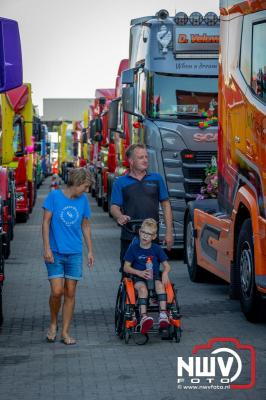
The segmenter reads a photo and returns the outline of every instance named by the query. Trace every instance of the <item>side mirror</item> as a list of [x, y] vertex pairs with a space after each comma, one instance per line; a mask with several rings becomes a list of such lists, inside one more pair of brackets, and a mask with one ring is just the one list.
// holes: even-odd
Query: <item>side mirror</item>
[[122, 103], [123, 111], [130, 114], [135, 114], [135, 88], [131, 86], [126, 87], [122, 88]]
[[93, 142], [95, 134], [96, 133], [95, 128], [95, 120], [91, 120], [89, 124], [89, 137]]
[[79, 143], [75, 142], [73, 144], [73, 156], [76, 157], [78, 156], [78, 144]]
[[118, 99], [116, 99], [111, 102], [109, 107], [108, 122], [108, 128], [113, 131], [115, 131], [117, 130], [118, 120], [118, 104], [120, 100], [120, 98]]
[[4, 92], [15, 88], [21, 86], [23, 82], [22, 77], [22, 62], [21, 47], [18, 24], [16, 21], [3, 18], [0, 18], [0, 92]]
[[126, 84], [133, 85], [134, 83], [134, 69], [131, 69], [123, 71], [122, 76], [122, 84]]
[[88, 143], [88, 141], [87, 130], [84, 128], [83, 127], [82, 134], [82, 143], [84, 144]]
[[97, 132], [94, 137], [94, 141], [99, 142], [101, 142], [103, 138], [102, 134]]
[[95, 121], [95, 129], [97, 134], [97, 132], [100, 133], [102, 132], [102, 122], [101, 118], [97, 118]]
[[34, 152], [41, 152], [41, 144], [39, 143], [34, 143]]

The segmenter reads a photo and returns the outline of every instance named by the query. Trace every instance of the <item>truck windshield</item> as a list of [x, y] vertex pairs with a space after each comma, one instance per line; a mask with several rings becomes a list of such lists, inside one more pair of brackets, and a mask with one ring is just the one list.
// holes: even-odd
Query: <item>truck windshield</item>
[[180, 119], [185, 120], [198, 119], [202, 119], [210, 117], [217, 117], [218, 110], [217, 112], [218, 99], [217, 95], [218, 87], [218, 79], [216, 76], [212, 77], [200, 77], [196, 76], [184, 77], [166, 74], [152, 73], [149, 79], [149, 89], [148, 102], [149, 116], [158, 119]]

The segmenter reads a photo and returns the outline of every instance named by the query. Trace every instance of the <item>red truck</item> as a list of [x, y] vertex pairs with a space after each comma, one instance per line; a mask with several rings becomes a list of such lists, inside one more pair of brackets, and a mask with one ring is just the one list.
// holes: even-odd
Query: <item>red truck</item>
[[107, 201], [103, 197], [104, 190], [103, 189], [103, 180], [106, 180], [105, 176], [106, 170], [106, 163], [109, 143], [108, 132], [108, 114], [110, 102], [115, 96], [115, 89], [96, 89], [94, 104], [91, 108], [91, 112], [92, 112], [89, 129], [89, 137], [91, 142], [90, 159], [90, 166], [94, 183], [92, 189], [92, 195], [95, 195], [99, 207], [100, 206]]
[[104, 191], [104, 196], [106, 204], [104, 209], [109, 211], [109, 216], [110, 214], [111, 196], [113, 183], [116, 177], [120, 176], [127, 173], [129, 165], [125, 155], [126, 148], [130, 145], [130, 140], [129, 123], [127, 115], [122, 110], [122, 73], [129, 68], [129, 59], [122, 59], [119, 65], [115, 88], [115, 98], [111, 103], [109, 107], [108, 130], [109, 128], [109, 142], [107, 163], [108, 169], [107, 176], [105, 180]]

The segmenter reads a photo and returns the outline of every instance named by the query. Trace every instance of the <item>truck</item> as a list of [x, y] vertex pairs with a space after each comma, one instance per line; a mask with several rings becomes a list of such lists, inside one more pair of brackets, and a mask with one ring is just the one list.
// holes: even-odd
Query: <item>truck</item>
[[69, 168], [73, 168], [75, 164], [74, 147], [75, 142], [74, 137], [73, 124], [65, 121], [60, 124], [58, 128], [58, 157], [53, 157], [54, 159], [58, 158], [58, 163], [59, 171], [60, 175], [65, 183], [67, 183], [68, 173]]
[[220, 0], [221, 28], [221, 42], [219, 70], [219, 85], [218, 174], [218, 199], [207, 199], [189, 203], [185, 218], [185, 252], [190, 279], [195, 282], [205, 278], [207, 270], [229, 283], [229, 293], [231, 298], [240, 300], [242, 310], [247, 319], [254, 322], [262, 318], [266, 291], [266, 203], [265, 199], [266, 185], [265, 177], [266, 157], [266, 54], [264, 48], [264, 40], [266, 33], [266, 1], [244, 1]]
[[[129, 50], [129, 69], [122, 73], [122, 109], [128, 116], [130, 143], [146, 143], [149, 159], [149, 170], [161, 174], [168, 190], [173, 217], [174, 248], [184, 248], [184, 218], [187, 202], [196, 198], [205, 178], [205, 169], [217, 152], [217, 115], [219, 28], [219, 18], [215, 13], [209, 12], [204, 16], [195, 11], [189, 16], [183, 12], [179, 12], [171, 18], [167, 10], [160, 10], [155, 16], [143, 17], [131, 21]], [[159, 227], [159, 238], [161, 243], [165, 234], [165, 226], [161, 209]]]
[[108, 211], [111, 217], [110, 209], [111, 205], [111, 196], [113, 183], [116, 178], [128, 172], [128, 168], [129, 166], [128, 161], [125, 156], [126, 149], [130, 144], [130, 139], [128, 123], [128, 116], [122, 111], [122, 72], [129, 68], [129, 59], [122, 59], [120, 62], [115, 84], [115, 99], [111, 101], [109, 108], [108, 128], [109, 141], [107, 163], [107, 175], [103, 187], [104, 197], [105, 199], [103, 207], [105, 211]]
[[94, 104], [90, 107], [91, 115], [89, 126], [89, 138], [91, 143], [90, 152], [90, 158], [89, 163], [92, 176], [92, 186], [91, 190], [94, 197], [96, 197], [97, 204], [101, 207], [106, 201], [104, 197], [103, 184], [103, 180], [106, 180], [106, 170], [108, 147], [109, 143], [108, 138], [108, 119], [109, 105], [111, 101], [115, 96], [115, 89], [96, 89], [95, 94]]
[[[16, 21], [0, 17], [0, 47], [1, 51], [0, 64], [0, 93], [7, 91], [22, 85], [22, 65], [21, 46], [18, 25]], [[4, 278], [4, 248], [6, 233], [4, 229], [2, 217], [3, 213], [2, 209], [3, 201], [0, 194], [0, 327], [3, 322], [3, 314], [2, 293]], [[8, 175], [6, 168], [0, 167], [2, 172], [4, 172], [4, 176], [1, 177], [1, 189], [3, 186], [8, 187], [9, 185], [7, 181]], [[2, 129], [0, 129], [0, 157], [2, 153]], [[0, 120], [2, 120], [1, 113], [0, 114]]]
[[19, 87], [8, 91], [1, 95], [2, 121], [2, 162], [4, 166], [14, 170], [16, 186], [16, 216], [21, 221], [26, 222], [33, 207], [36, 197], [35, 182], [34, 147], [34, 142], [32, 134], [33, 128], [33, 110], [31, 96], [31, 84], [24, 84]]

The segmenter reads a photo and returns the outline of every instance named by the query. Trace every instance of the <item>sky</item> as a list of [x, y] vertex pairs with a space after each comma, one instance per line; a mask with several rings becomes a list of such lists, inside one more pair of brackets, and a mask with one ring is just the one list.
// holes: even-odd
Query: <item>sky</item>
[[1, 8], [1, 16], [17, 20], [19, 24], [22, 45], [24, 82], [30, 82], [32, 86], [34, 104], [38, 106], [41, 116], [42, 114], [42, 98], [93, 98], [96, 88], [111, 88], [115, 86], [115, 81], [120, 60], [128, 57], [130, 19], [154, 14], [162, 8], [167, 9], [172, 17], [178, 11], [183, 11], [189, 14], [194, 11], [198, 11], [204, 14], [210, 10], [218, 13], [219, 1], [215, 0], [112, 0], [0, 0]]

